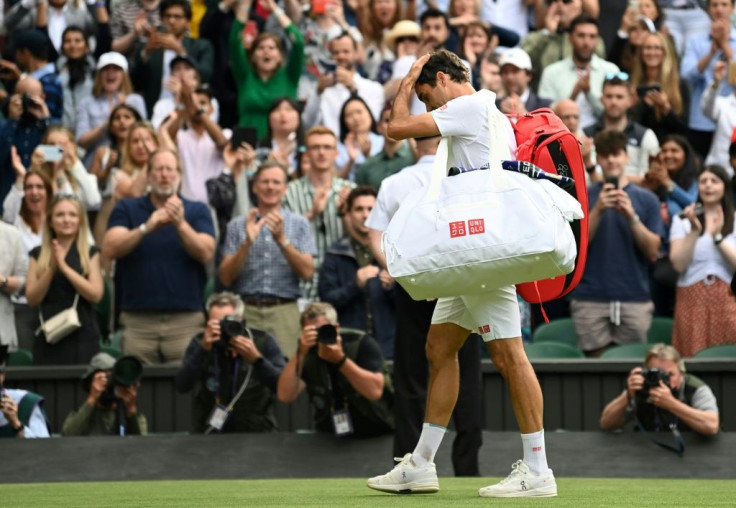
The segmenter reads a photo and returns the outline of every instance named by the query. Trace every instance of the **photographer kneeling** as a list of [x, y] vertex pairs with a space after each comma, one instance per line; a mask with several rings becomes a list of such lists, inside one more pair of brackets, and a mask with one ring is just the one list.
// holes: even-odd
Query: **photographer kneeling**
[[285, 363], [284, 356], [274, 336], [264, 331], [248, 327], [242, 318], [244, 305], [239, 296], [229, 292], [215, 293], [206, 302], [208, 316], [205, 331], [192, 339], [186, 351], [176, 379], [176, 388], [179, 393], [189, 393], [199, 379], [200, 387], [193, 405], [192, 426], [191, 433], [213, 432], [268, 432], [276, 429], [276, 421], [273, 411], [277, 382]]
[[62, 430], [62, 436], [134, 435], [147, 435], [147, 421], [144, 415], [138, 414], [137, 398], [143, 366], [135, 357], [125, 356], [117, 360], [106, 353], [97, 353], [92, 359], [88, 368], [82, 378], [84, 389], [89, 393], [85, 402], [77, 411], [71, 412], [65, 420]]
[[322, 302], [310, 304], [303, 313], [301, 319], [302, 330], [296, 354], [289, 360], [281, 375], [278, 385], [278, 399], [285, 403], [292, 403], [306, 387], [314, 411], [315, 427], [319, 432], [331, 432], [339, 436], [352, 434], [357, 437], [368, 437], [392, 432], [394, 427], [393, 410], [393, 392], [385, 386], [383, 359], [379, 345], [373, 337], [359, 330], [340, 330], [336, 311], [332, 305]]
[[668, 431], [672, 422], [681, 430], [690, 430], [703, 435], [715, 435], [719, 429], [719, 415], [716, 399], [710, 388], [700, 379], [686, 372], [684, 363], [678, 351], [672, 346], [661, 344], [654, 344], [645, 355], [644, 367], [635, 367], [628, 376], [626, 390], [607, 405], [601, 414], [600, 423], [602, 430], [613, 430], [621, 427], [629, 421], [636, 418], [645, 431]]

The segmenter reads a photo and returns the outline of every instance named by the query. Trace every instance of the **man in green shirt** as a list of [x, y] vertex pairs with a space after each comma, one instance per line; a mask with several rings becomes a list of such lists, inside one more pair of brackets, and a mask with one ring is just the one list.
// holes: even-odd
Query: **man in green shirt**
[[376, 131], [383, 136], [385, 141], [383, 150], [365, 160], [356, 173], [356, 184], [361, 185], [370, 185], [379, 190], [382, 180], [415, 163], [414, 152], [409, 144], [414, 141], [394, 140], [388, 136], [386, 127], [390, 116], [391, 106], [386, 106], [382, 112]]

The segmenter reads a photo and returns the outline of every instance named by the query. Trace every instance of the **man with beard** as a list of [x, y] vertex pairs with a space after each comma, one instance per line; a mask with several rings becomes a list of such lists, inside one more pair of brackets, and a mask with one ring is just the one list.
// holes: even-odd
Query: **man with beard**
[[383, 86], [376, 81], [364, 78], [357, 73], [356, 68], [359, 56], [357, 43], [348, 32], [344, 32], [329, 42], [332, 59], [337, 64], [334, 71], [319, 78], [318, 91], [320, 98], [320, 123], [329, 128], [336, 133], [340, 133], [340, 114], [343, 104], [352, 96], [357, 95], [366, 102], [375, 120], [378, 120], [384, 104], [384, 93]]
[[[594, 54], [595, 47], [599, 40], [598, 22], [586, 13], [574, 18], [570, 26], [569, 39], [572, 46], [572, 55], [544, 68], [539, 88], [539, 95], [557, 101], [568, 98], [574, 100], [580, 108], [580, 124], [583, 129], [595, 123], [597, 117], [603, 109], [600, 99], [604, 80], [607, 76], [611, 77], [619, 73], [619, 69], [616, 65], [601, 58]], [[621, 79], [629, 79], [627, 75]]]
[[499, 61], [501, 80], [506, 96], [496, 100], [496, 105], [505, 114], [524, 114], [529, 111], [544, 107], [549, 107], [552, 101], [538, 96], [528, 87], [533, 77], [531, 58], [522, 48], [512, 48], [504, 53]]
[[213, 256], [215, 245], [213, 221], [206, 205], [181, 198], [178, 194], [181, 178], [181, 164], [175, 152], [169, 149], [161, 148], [151, 154], [148, 173], [149, 194], [139, 198], [124, 199], [117, 204], [111, 214], [102, 247], [104, 256], [118, 260], [117, 267], [121, 274], [121, 322], [124, 327], [123, 350], [126, 355], [134, 355], [146, 363], [181, 361], [191, 337], [203, 331], [204, 319], [202, 312], [204, 288], [206, 280], [205, 266]]
[[16, 86], [15, 92], [9, 99], [7, 109], [7, 118], [0, 122], [0, 159], [3, 163], [0, 173], [0, 199], [4, 200], [15, 179], [15, 174], [12, 168], [10, 155], [12, 146], [15, 146], [18, 154], [24, 167], [30, 167], [32, 154], [37, 145], [40, 144], [47, 127], [50, 114], [44, 99], [45, 95], [40, 81], [31, 77], [27, 77], [20, 80]]

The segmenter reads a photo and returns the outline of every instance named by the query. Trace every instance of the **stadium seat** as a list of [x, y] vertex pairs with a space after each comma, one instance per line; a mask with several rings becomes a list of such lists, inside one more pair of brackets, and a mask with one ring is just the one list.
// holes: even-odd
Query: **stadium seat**
[[122, 350], [123, 329], [118, 329], [111, 335], [110, 339], [110, 343], [107, 345], [117, 349]]
[[31, 351], [24, 349], [20, 348], [17, 350], [9, 353], [7, 366], [33, 366], [33, 356]]
[[204, 291], [204, 302], [206, 302], [209, 297], [214, 293], [215, 287], [215, 282], [214, 278], [209, 278], [206, 282], [205, 288]]
[[670, 345], [672, 339], [673, 319], [668, 317], [660, 317], [654, 316], [647, 338], [647, 342], [650, 344], [662, 343]]
[[651, 346], [651, 344], [643, 343], [635, 343], [631, 344], [617, 345], [603, 352], [600, 357], [602, 359], [631, 359], [642, 360]]
[[525, 346], [526, 354], [529, 359], [543, 359], [566, 358], [584, 358], [584, 354], [580, 350], [573, 346], [567, 344], [555, 342], [542, 342], [540, 343], [530, 343]]
[[728, 344], [726, 345], [722, 345], [710, 347], [699, 351], [693, 355], [693, 358], [725, 359], [736, 359], [736, 344]]
[[114, 358], [120, 358], [122, 355], [122, 351], [116, 347], [111, 345], [101, 345], [100, 348], [100, 352], [103, 352], [108, 354]]
[[559, 318], [537, 327], [534, 332], [532, 338], [532, 343], [551, 342], [561, 343], [577, 347], [577, 339], [571, 318]]

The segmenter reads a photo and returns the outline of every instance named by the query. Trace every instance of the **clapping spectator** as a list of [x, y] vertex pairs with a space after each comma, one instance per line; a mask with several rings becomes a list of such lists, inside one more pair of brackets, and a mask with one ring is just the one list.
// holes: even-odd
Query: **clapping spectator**
[[375, 120], [366, 102], [357, 95], [348, 99], [343, 105], [340, 114], [340, 144], [338, 145], [337, 174], [341, 178], [353, 181], [356, 173], [362, 163], [368, 158], [380, 152], [384, 145], [384, 138], [377, 133]]
[[375, 79], [379, 82], [385, 85], [392, 77], [394, 61], [399, 59], [408, 55], [415, 55], [418, 48], [421, 29], [419, 25], [413, 20], [403, 20], [398, 22], [389, 30], [384, 32], [384, 45], [392, 52], [393, 60], [384, 60]]
[[406, 17], [403, 12], [403, 2], [399, 0], [369, 0], [358, 2], [357, 12], [360, 30], [364, 37], [363, 43], [365, 56], [363, 63], [363, 68], [367, 77], [372, 80], [382, 82], [379, 77], [383, 62], [392, 62], [395, 58], [394, 48], [385, 39], [385, 33], [390, 30], [403, 19], [411, 20], [415, 17], [413, 12], [414, 2], [408, 2], [407, 7]]
[[87, 152], [85, 163], [89, 166], [97, 146], [108, 145], [107, 133], [109, 128], [108, 121], [112, 110], [117, 104], [124, 103], [131, 105], [143, 118], [147, 118], [145, 106], [143, 99], [140, 95], [133, 93], [133, 89], [128, 73], [128, 60], [120, 53], [111, 52], [101, 55], [97, 63], [97, 73], [95, 77], [92, 94], [83, 99], [78, 103], [75, 130], [78, 142]]
[[736, 269], [736, 236], [734, 232], [734, 208], [731, 191], [730, 178], [721, 166], [706, 166], [698, 178], [698, 201], [703, 207], [702, 212], [696, 214], [694, 203], [684, 209], [684, 219], [674, 215], [670, 233], [670, 256], [674, 267], [680, 274], [677, 286], [672, 345], [680, 351], [683, 356], [688, 357], [707, 347], [736, 342], [736, 302], [730, 293], [729, 285]]
[[658, 139], [662, 140], [669, 134], [685, 134], [687, 130], [687, 122], [690, 106], [690, 93], [687, 83], [679, 77], [677, 59], [672, 47], [666, 36], [661, 31], [647, 34], [636, 53], [631, 76], [631, 85], [637, 89], [639, 101], [632, 111], [632, 118], [641, 124], [653, 130]]
[[491, 34], [485, 25], [479, 21], [474, 21], [465, 26], [460, 42], [461, 48], [459, 52], [459, 56], [467, 61], [471, 68], [471, 72], [474, 87], [479, 87], [481, 80], [481, 67], [484, 54], [494, 53], [498, 43], [498, 37]]
[[78, 104], [86, 97], [91, 95], [93, 88], [95, 61], [90, 51], [88, 40], [84, 31], [74, 26], [66, 28], [62, 36], [61, 56], [56, 63], [63, 91], [63, 107], [62, 126], [74, 129], [76, 125], [76, 117]]
[[138, 42], [146, 39], [160, 24], [159, 4], [161, 0], [121, 0], [114, 4], [114, 14], [111, 24], [112, 50], [130, 57], [134, 48]]
[[148, 183], [148, 167], [151, 154], [159, 148], [159, 138], [151, 125], [145, 122], [140, 122], [132, 125], [127, 136], [118, 171], [113, 174], [112, 189], [113, 197], [115, 201], [131, 197], [140, 197], [145, 193]]
[[[649, 12], [648, 9], [649, 4], [652, 4], [654, 12], [660, 12], [656, 2], [652, 0], [644, 0], [638, 8], [635, 6], [628, 6], [621, 19], [621, 23], [614, 40], [607, 54], [607, 59], [618, 66], [622, 71], [631, 73], [633, 69], [636, 52], [642, 45], [645, 37], [650, 33], [656, 32], [658, 26], [653, 19], [643, 13], [643, 11]], [[641, 8], [643, 5], [647, 5], [646, 9]]]
[[529, 87], [533, 74], [530, 57], [520, 48], [512, 48], [503, 53], [500, 58], [499, 63], [501, 70], [501, 79], [504, 91], [503, 97], [496, 99], [496, 104], [503, 113], [510, 114], [523, 114], [533, 110], [551, 105], [551, 100], [537, 96]]
[[301, 175], [297, 171], [298, 159], [298, 152], [302, 147], [303, 139], [301, 111], [299, 105], [293, 100], [287, 97], [282, 97], [273, 102], [268, 113], [268, 132], [265, 138], [261, 141], [260, 145], [271, 149], [269, 156], [287, 167], [289, 171], [289, 178], [293, 179]]
[[678, 135], [669, 135], [662, 144], [660, 153], [657, 159], [650, 164], [650, 168], [645, 176], [643, 185], [658, 194], [661, 201], [666, 202], [669, 219], [680, 213], [683, 209], [695, 201], [698, 195], [697, 176], [699, 172], [698, 159], [692, 147], [685, 137]]
[[485, 89], [490, 90], [497, 94], [501, 93], [503, 91], [503, 87], [500, 73], [500, 69], [498, 57], [493, 53], [485, 53], [480, 60], [480, 81], [478, 89]]
[[730, 165], [729, 154], [729, 147], [732, 141], [732, 134], [736, 125], [736, 88], [733, 87], [734, 83], [729, 78], [729, 83], [723, 88], [730, 87], [732, 92], [727, 96], [719, 95], [727, 74], [727, 63], [723, 61], [715, 63], [713, 81], [704, 93], [701, 102], [701, 108], [706, 117], [716, 123], [716, 127], [710, 149], [705, 160], [705, 164], [716, 164], [728, 169]]
[[203, 39], [193, 39], [188, 35], [192, 16], [191, 6], [189, 0], [162, 0], [159, 5], [160, 18], [163, 24], [149, 31], [147, 40], [135, 54], [135, 61], [131, 75], [138, 91], [142, 92], [148, 112], [152, 112], [155, 102], [161, 98], [170, 97], [172, 93], [164, 88], [164, 84], [170, 75], [170, 69], [167, 63], [177, 56], [188, 56], [196, 65], [202, 82], [209, 82], [212, 77], [214, 62], [214, 52], [211, 42]]
[[[37, 79], [29, 77], [20, 80], [16, 86], [15, 92], [8, 101], [8, 117], [0, 122], [0, 161], [3, 161], [6, 168], [11, 167], [11, 148], [16, 147], [17, 153], [23, 166], [28, 168], [31, 163], [31, 155], [45, 134], [50, 114], [44, 99], [44, 92], [41, 84]], [[14, 180], [13, 174], [10, 170], [0, 171], [0, 197], [4, 199], [8, 192]]]
[[[28, 256], [23, 244], [19, 231], [13, 226], [4, 222], [0, 221], [0, 370], [4, 361], [2, 348], [18, 349], [19, 343], [14, 320], [14, 311], [11, 297], [21, 291], [25, 284], [28, 262]], [[0, 396], [4, 395], [0, 391]]]
[[108, 137], [110, 141], [110, 146], [102, 146], [98, 147], [93, 157], [89, 172], [97, 177], [99, 187], [102, 191], [102, 204], [96, 217], [93, 229], [93, 235], [97, 244], [101, 244], [107, 225], [108, 218], [114, 204], [113, 193], [116, 180], [114, 176], [116, 169], [120, 167], [122, 162], [121, 154], [125, 151], [128, 135], [131, 131], [134, 124], [141, 121], [140, 113], [128, 104], [122, 103], [114, 107], [111, 113], [109, 122]]
[[38, 307], [39, 317], [46, 321], [60, 312], [75, 306], [81, 326], [54, 344], [48, 343], [44, 332], [38, 332], [34, 340], [33, 351], [34, 363], [38, 365], [73, 364], [87, 363], [99, 350], [100, 335], [94, 310], [92, 306], [102, 298], [103, 290], [99, 251], [96, 247], [88, 245], [89, 232], [84, 208], [77, 197], [59, 194], [52, 200], [44, 230], [41, 246], [32, 250], [27, 279], [26, 296], [31, 307]]
[[303, 36], [299, 30], [274, 0], [268, 0], [271, 11], [276, 14], [291, 43], [287, 58], [280, 39], [271, 33], [265, 32], [250, 40], [243, 40], [243, 30], [247, 21], [250, 8], [250, 0], [241, 0], [237, 7], [236, 20], [233, 24], [230, 35], [230, 54], [232, 70], [238, 84], [238, 107], [240, 115], [239, 125], [257, 128], [259, 138], [266, 136], [268, 121], [268, 109], [275, 98], [286, 96], [296, 100], [297, 87], [305, 64]]

